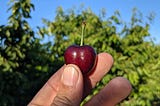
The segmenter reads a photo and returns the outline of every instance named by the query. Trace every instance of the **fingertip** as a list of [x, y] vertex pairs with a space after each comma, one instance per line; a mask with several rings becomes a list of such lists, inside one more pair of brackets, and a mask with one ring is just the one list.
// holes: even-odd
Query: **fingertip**
[[[97, 57], [97, 60], [94, 70], [93, 69], [90, 73], [89, 72], [87, 76], [88, 76], [91, 81], [91, 83], [93, 86], [94, 87], [96, 83], [100, 81], [104, 76], [105, 74], [109, 72], [113, 64], [114, 60], [112, 56], [113, 55], [111, 55], [108, 53], [102, 52], [104, 53], [99, 53]], [[93, 85], [92, 83], [93, 81]]]
[[53, 101], [52, 105], [60, 106], [64, 106], [69, 105], [69, 106], [73, 105], [74, 106], [79, 104], [82, 98], [83, 92], [83, 78], [81, 73], [79, 67], [73, 64], [69, 64], [65, 66], [62, 72], [61, 79], [60, 88], [59, 86], [59, 91], [58, 91], [56, 96]]
[[112, 65], [114, 62], [113, 56], [111, 54], [104, 52], [102, 53], [101, 54], [100, 52], [99, 57], [103, 57], [103, 58], [108, 60], [108, 62], [109, 60]]
[[62, 74], [61, 80], [63, 84], [67, 86], [71, 86], [74, 87], [75, 86], [77, 82], [79, 77], [79, 73], [78, 73], [77, 69], [72, 66], [66, 66], [64, 69], [63, 73]]
[[[119, 87], [120, 89], [118, 90], [121, 90], [122, 93], [123, 91], [124, 95], [124, 96], [128, 96], [131, 92], [132, 90], [132, 86], [129, 81], [129, 80], [123, 77], [117, 77], [113, 79], [112, 79], [110, 83], [111, 83], [115, 86], [114, 87], [118, 89]], [[118, 91], [118, 92], [119, 92], [120, 91]]]
[[77, 65], [73, 64], [67, 64], [67, 66], [66, 64], [64, 68], [68, 67], [72, 67], [75, 68], [79, 73], [80, 71], [80, 69]]
[[114, 106], [116, 105], [123, 100], [131, 93], [132, 87], [129, 81], [126, 79], [122, 77], [117, 77], [113, 79], [103, 88], [103, 89], [88, 102], [87, 101], [86, 106], [99, 106], [97, 105], [106, 106]]

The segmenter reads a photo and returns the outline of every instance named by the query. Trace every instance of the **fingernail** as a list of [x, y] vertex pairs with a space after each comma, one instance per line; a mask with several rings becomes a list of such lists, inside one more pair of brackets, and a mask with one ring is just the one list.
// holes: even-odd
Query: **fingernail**
[[70, 66], [66, 66], [62, 75], [62, 83], [63, 81], [64, 85], [69, 86], [75, 86], [77, 82], [78, 78], [78, 73], [76, 69], [74, 67]]

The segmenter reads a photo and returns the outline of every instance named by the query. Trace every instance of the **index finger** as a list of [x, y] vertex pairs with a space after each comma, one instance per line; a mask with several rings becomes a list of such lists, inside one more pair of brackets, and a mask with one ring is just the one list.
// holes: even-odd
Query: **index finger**
[[86, 76], [85, 77], [84, 82], [85, 86], [84, 84], [84, 88], [85, 94], [84, 92], [84, 97], [86, 96], [91, 92], [92, 88], [94, 88], [99, 81], [108, 73], [112, 66], [114, 61], [112, 56], [110, 54], [106, 53], [100, 53], [99, 55], [98, 53], [97, 62], [97, 63], [93, 71]]

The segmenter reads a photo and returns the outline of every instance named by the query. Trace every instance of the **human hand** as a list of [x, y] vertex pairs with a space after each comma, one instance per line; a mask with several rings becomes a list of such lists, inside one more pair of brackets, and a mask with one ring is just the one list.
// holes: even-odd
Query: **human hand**
[[[46, 83], [40, 90], [28, 105], [29, 106], [79, 106], [81, 102], [91, 91], [96, 85], [110, 69], [111, 68], [113, 63], [113, 59], [112, 56], [106, 53], [99, 53], [97, 59], [97, 63], [93, 71], [87, 75], [83, 76], [79, 68], [75, 65], [71, 64], [62, 66], [55, 74], [51, 76], [51, 77]], [[117, 104], [124, 99], [130, 94], [132, 88], [131, 85], [128, 80], [122, 77], [118, 77], [113, 79], [112, 79], [101, 91], [90, 99], [84, 106], [113, 106]]]

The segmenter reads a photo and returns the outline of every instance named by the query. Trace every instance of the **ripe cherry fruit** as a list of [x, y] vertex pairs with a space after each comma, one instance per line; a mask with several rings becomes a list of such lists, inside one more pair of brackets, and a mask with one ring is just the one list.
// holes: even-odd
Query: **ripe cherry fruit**
[[95, 51], [91, 46], [87, 45], [83, 45], [83, 41], [84, 37], [83, 36], [83, 32], [85, 28], [85, 24], [86, 25], [84, 21], [82, 24], [82, 29], [81, 42], [80, 46], [78, 45], [72, 45], [68, 47], [65, 51], [64, 55], [64, 59], [66, 64], [74, 64], [78, 66], [82, 72], [84, 74], [88, 73], [92, 68], [94, 68], [96, 61], [96, 57], [97, 55]]

